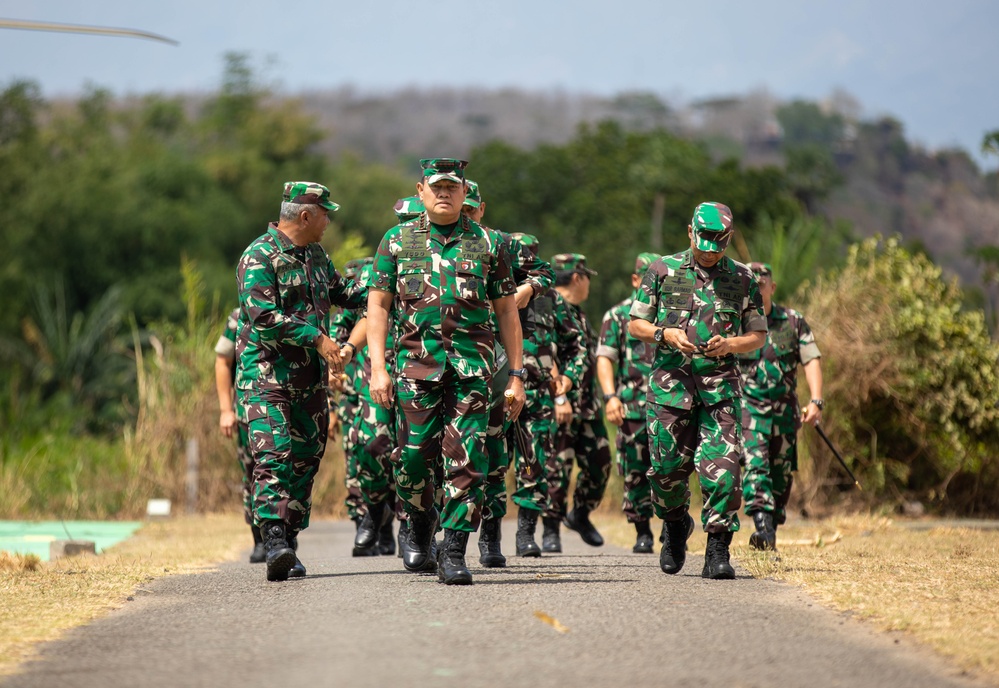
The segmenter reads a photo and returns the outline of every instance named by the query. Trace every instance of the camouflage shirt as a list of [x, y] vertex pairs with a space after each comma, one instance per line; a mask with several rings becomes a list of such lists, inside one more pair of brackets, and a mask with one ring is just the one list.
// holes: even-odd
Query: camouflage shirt
[[510, 257], [499, 234], [461, 216], [456, 225], [442, 228], [430, 223], [425, 212], [415, 220], [395, 226], [382, 239], [375, 258], [372, 288], [392, 293], [398, 321], [398, 374], [413, 379], [440, 380], [449, 364], [461, 377], [490, 376], [494, 366], [495, 341], [491, 301], [515, 293]]
[[[359, 308], [351, 309], [343, 308], [331, 317], [331, 331], [330, 336], [341, 348], [347, 342], [352, 331], [361, 318], [363, 309]], [[358, 350], [344, 370], [348, 378], [345, 383], [343, 393], [350, 397], [356, 398], [358, 394], [360, 370], [362, 363], [358, 361], [362, 358], [362, 350]], [[362, 280], [357, 281], [363, 285]]]
[[651, 374], [657, 348], [632, 336], [628, 330], [631, 309], [636, 293], [605, 312], [603, 319], [596, 355], [608, 358], [614, 365], [615, 389], [624, 407], [626, 418], [639, 420], [646, 417], [646, 399], [648, 391], [648, 379]]
[[762, 348], [738, 355], [744, 397], [753, 402], [753, 407], [763, 407], [764, 412], [769, 412], [777, 401], [796, 411], [798, 407], [796, 389], [798, 364], [804, 365], [821, 356], [810, 328], [802, 315], [795, 310], [774, 304], [767, 319], [768, 331], [766, 342]]
[[334, 304], [347, 308], [356, 308], [365, 305], [366, 290], [339, 274], [323, 247], [316, 242], [299, 248], [272, 223], [266, 232], [245, 249], [237, 267], [237, 283], [241, 307], [236, 352], [238, 359], [237, 389], [275, 389], [312, 390], [326, 385], [326, 364], [315, 347], [319, 336], [330, 332], [330, 307]]
[[[755, 277], [747, 266], [725, 257], [709, 270], [694, 261], [692, 249], [683, 252], [662, 258], [650, 266], [635, 297], [630, 314], [632, 318], [643, 319], [660, 327], [683, 329], [692, 345], [703, 346], [715, 334], [728, 337], [755, 331], [767, 331], [761, 296]], [[698, 353], [688, 356], [672, 348], [660, 347], [657, 351], [649, 387], [648, 402], [664, 406], [688, 409], [695, 404], [710, 405], [741, 395], [739, 371], [735, 356], [708, 357]]]
[[528, 323], [524, 328], [524, 365], [527, 370], [527, 387], [538, 388], [549, 380], [552, 367], [557, 363], [560, 373], [567, 375], [572, 381], [574, 386], [578, 385], [580, 376], [586, 359], [586, 340], [576, 321], [568, 310], [568, 305], [555, 289], [550, 289], [532, 299], [527, 307], [521, 310], [521, 320]]
[[586, 344], [584, 362], [579, 374], [567, 396], [571, 403], [576, 417], [582, 420], [594, 420], [600, 412], [601, 404], [596, 389], [595, 360], [598, 337], [581, 306], [572, 304], [565, 300], [566, 308], [583, 334]]

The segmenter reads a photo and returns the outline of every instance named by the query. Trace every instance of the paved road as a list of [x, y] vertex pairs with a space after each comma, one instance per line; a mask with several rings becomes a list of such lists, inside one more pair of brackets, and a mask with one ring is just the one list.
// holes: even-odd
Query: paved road
[[[354, 529], [349, 522], [322, 522], [302, 535], [300, 554], [311, 576], [282, 584], [267, 584], [261, 565], [227, 564], [215, 572], [165, 578], [148, 585], [124, 608], [43, 648], [41, 658], [1, 685], [8, 687], [225, 686], [254, 687], [372, 686], [499, 687], [679, 686], [716, 687], [830, 686], [931, 688], [978, 685], [901, 636], [876, 633], [844, 616], [823, 609], [797, 588], [771, 581], [752, 579], [740, 571], [736, 581], [706, 581], [699, 576], [704, 559], [692, 552], [681, 575], [669, 577], [658, 571], [658, 558], [612, 547], [588, 548], [572, 533], [565, 534], [566, 553], [533, 560], [512, 559], [504, 571], [473, 566], [474, 587], [445, 587], [431, 577], [406, 573], [396, 557], [351, 558], [348, 553]], [[503, 533], [506, 549], [512, 548], [514, 522], [507, 522]], [[558, 622], [566, 632], [538, 619], [538, 612]]]

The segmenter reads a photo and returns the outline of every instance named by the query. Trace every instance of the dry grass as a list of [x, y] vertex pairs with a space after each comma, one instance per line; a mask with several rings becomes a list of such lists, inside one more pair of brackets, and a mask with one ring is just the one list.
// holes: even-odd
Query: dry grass
[[200, 571], [219, 561], [233, 558], [248, 545], [249, 533], [241, 514], [184, 518], [147, 524], [131, 539], [98, 556], [79, 556], [42, 564], [36, 557], [5, 556], [0, 559], [0, 675], [12, 673], [21, 661], [30, 658], [38, 643], [54, 639], [66, 630], [86, 623], [124, 605], [127, 598], [145, 583], [162, 576]]
[[[999, 684], [999, 552], [999, 530], [986, 531], [955, 528], [939, 528], [923, 531], [910, 530], [881, 517], [839, 517], [818, 521], [801, 521], [778, 530], [779, 559], [747, 547], [753, 524], [743, 521], [743, 529], [734, 537], [732, 554], [739, 565], [757, 578], [770, 578], [801, 586], [824, 605], [868, 621], [883, 630], [904, 631], [964, 668]], [[634, 542], [634, 529], [619, 516], [600, 515], [600, 528], [614, 544], [630, 547]], [[690, 551], [703, 551], [706, 536], [698, 530], [690, 541]]]

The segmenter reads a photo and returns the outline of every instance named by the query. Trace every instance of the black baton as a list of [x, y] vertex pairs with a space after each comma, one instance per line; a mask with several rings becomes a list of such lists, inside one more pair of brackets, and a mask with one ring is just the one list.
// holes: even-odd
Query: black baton
[[831, 441], [827, 436], [818, 422], [813, 425], [815, 429], [846, 471], [858, 489], [862, 490], [862, 487], [852, 471]]

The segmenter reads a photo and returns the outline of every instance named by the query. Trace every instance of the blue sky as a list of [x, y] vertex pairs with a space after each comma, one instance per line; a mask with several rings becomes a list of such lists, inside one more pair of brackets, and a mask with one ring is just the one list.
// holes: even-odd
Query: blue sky
[[141, 2], [134, 0], [49, 0], [44, 3], [0, 0], [0, 17], [137, 28], [179, 40], [179, 47], [134, 39], [0, 30], [0, 84], [25, 77], [38, 81], [47, 97], [77, 93], [89, 82], [120, 94], [212, 90], [218, 83], [225, 51], [249, 51], [257, 65], [273, 58], [270, 73], [288, 93], [351, 84], [364, 91], [382, 92], [408, 86], [512, 87], [609, 95], [624, 90], [647, 90], [681, 102], [707, 97], [744, 94], [763, 87], [781, 98], [821, 99], [839, 87], [859, 99], [865, 118], [888, 113], [903, 121], [909, 138], [931, 148], [959, 145], [976, 155], [984, 131], [999, 128], [999, 88], [995, 88], [999, 54], [999, 3], [992, 0], [812, 0], [723, 0], [695, 2], [621, 0], [617, 2], [520, 0], [444, 3], [380, 0], [287, 3], [274, 0]]

